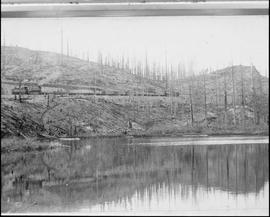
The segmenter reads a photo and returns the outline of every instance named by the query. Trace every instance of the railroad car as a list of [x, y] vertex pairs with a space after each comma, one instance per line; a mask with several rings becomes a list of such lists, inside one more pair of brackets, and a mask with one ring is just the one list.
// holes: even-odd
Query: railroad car
[[33, 85], [26, 88], [28, 88], [28, 94], [31, 95], [40, 95], [42, 93], [41, 88], [41, 86], [37, 85]]
[[12, 94], [15, 95], [24, 94], [28, 94], [28, 88], [24, 86], [22, 87], [18, 88], [20, 87], [14, 87], [16, 88], [12, 89]]

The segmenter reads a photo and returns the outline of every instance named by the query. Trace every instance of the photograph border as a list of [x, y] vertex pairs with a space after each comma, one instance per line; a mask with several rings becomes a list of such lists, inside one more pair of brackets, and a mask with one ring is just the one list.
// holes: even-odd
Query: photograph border
[[61, 4], [5, 4], [1, 5], [1, 18], [13, 18], [56, 17], [117, 17], [140, 16], [224, 16], [247, 15], [269, 15], [269, 1], [239, 1], [235, 2], [229, 1], [231, 2], [202, 2], [194, 3], [190, 2], [164, 3], [105, 3]]

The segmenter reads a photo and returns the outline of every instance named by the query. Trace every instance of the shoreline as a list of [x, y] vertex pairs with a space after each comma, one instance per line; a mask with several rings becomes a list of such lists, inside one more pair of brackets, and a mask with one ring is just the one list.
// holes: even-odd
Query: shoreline
[[[128, 132], [130, 133], [108, 134], [95, 134], [97, 135], [92, 134], [86, 135], [62, 136], [56, 137], [44, 134], [39, 134], [38, 136], [32, 137], [28, 137], [25, 139], [33, 139], [42, 141], [47, 140], [51, 141], [56, 140], [58, 140], [62, 138], [78, 138], [82, 139], [99, 138], [129, 138], [127, 137], [134, 138], [139, 138], [143, 137], [147, 138], [152, 137], [158, 138], [163, 137], [182, 137], [186, 138], [193, 137], [209, 137], [213, 136], [217, 137], [228, 136], [269, 136], [269, 131], [261, 130], [263, 131], [253, 132], [244, 131], [240, 132], [234, 132], [229, 130], [225, 132], [222, 130], [219, 132], [208, 132], [202, 133], [190, 132], [184, 133], [186, 132], [161, 133], [155, 132], [152, 133], [142, 132], [137, 133], [133, 131]], [[5, 136], [7, 137], [2, 137], [1, 140], [3, 139], [20, 138], [25, 138], [18, 136]]]
[[[235, 124], [229, 119], [233, 117], [228, 112], [227, 123], [224, 123], [222, 113], [217, 113], [212, 120], [200, 120], [198, 116], [194, 123], [190, 123], [188, 111], [182, 114], [174, 117], [170, 114], [169, 106], [169, 101], [155, 101], [155, 104], [150, 111], [143, 109], [137, 111], [136, 118], [133, 117], [135, 113], [130, 108], [133, 104], [128, 101], [118, 101], [115, 98], [110, 100], [101, 98], [96, 101], [90, 97], [88, 101], [81, 101], [72, 97], [67, 99], [58, 98], [48, 107], [44, 98], [37, 97], [34, 102], [30, 102], [20, 103], [16, 101], [4, 100], [1, 106], [1, 119], [1, 139], [7, 139], [15, 137], [27, 139], [33, 139], [41, 141], [47, 140], [51, 141], [61, 138], [79, 137], [80, 138], [133, 138], [170, 137], [196, 137], [219, 136], [230, 136], [269, 135], [269, 127], [267, 122], [262, 121], [255, 124], [253, 118], [248, 118]], [[148, 106], [147, 102], [137, 102], [143, 106]], [[194, 115], [204, 115], [198, 112]]]
[[[49, 142], [54, 142], [59, 141], [61, 137], [52, 139], [35, 137], [36, 138], [30, 138], [26, 139], [18, 137], [7, 137], [1, 139], [1, 153], [4, 154], [15, 152], [25, 152], [40, 151], [44, 151], [55, 148], [60, 147], [57, 145], [49, 144]], [[108, 135], [88, 136], [76, 137], [80, 140], [91, 139], [106, 139], [121, 138], [125, 139], [132, 138], [182, 138], [188, 139], [192, 138], [196, 139], [200, 138], [221, 137], [225, 137], [244, 136], [248, 137], [261, 136], [269, 136], [269, 132], [262, 132], [249, 134], [244, 132], [242, 133], [223, 133], [201, 134], [162, 134], [164, 135], [159, 134], [133, 135]], [[7, 140], [7, 144], [5, 144], [6, 142]]]
[[218, 132], [201, 133], [191, 132], [187, 133], [183, 132], [165, 133], [141, 133], [137, 134], [133, 132], [125, 134], [124, 133], [120, 134], [111, 135], [107, 134], [97, 135], [87, 135], [89, 136], [83, 135], [79, 135], [72, 137], [59, 137], [54, 139], [65, 138], [79, 138], [83, 139], [92, 138], [137, 138], [145, 137], [146, 138], [153, 137], [157, 138], [164, 137], [182, 137], [186, 138], [191, 137], [209, 137], [214, 136], [218, 137], [227, 136], [269, 136], [269, 132], [265, 131], [255, 132], [251, 133], [246, 131], [244, 132], [227, 132], [222, 131]]

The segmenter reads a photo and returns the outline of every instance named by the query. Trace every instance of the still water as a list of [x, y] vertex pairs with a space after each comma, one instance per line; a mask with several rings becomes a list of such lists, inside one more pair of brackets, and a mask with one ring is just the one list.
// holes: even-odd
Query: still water
[[55, 149], [39, 152], [1, 154], [2, 168], [1, 213], [35, 213], [42, 212], [53, 213], [108, 214], [158, 214], [197, 215], [269, 215], [269, 164], [268, 143], [257, 141], [263, 138], [258, 138], [251, 144], [242, 138], [243, 144], [238, 141], [229, 145], [214, 139], [207, 140], [191, 138], [177, 142], [178, 138], [135, 139], [131, 138], [108, 138], [104, 139], [83, 139], [79, 141], [61, 141]]

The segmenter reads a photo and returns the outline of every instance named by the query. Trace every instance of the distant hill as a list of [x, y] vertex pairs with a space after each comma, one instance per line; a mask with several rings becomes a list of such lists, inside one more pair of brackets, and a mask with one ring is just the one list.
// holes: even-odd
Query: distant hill
[[159, 82], [151, 80], [147, 80], [147, 82], [142, 82], [141, 78], [125, 70], [123, 70], [113, 67], [99, 64], [95, 62], [90, 62], [74, 57], [64, 55], [61, 64], [61, 55], [57, 53], [41, 51], [34, 51], [29, 49], [18, 47], [10, 47], [6, 46], [1, 48], [1, 72], [1, 80], [6, 81], [18, 81], [18, 79], [23, 78], [28, 82], [36, 82], [40, 84], [49, 84], [66, 85], [72, 88], [79, 87], [77, 88], [101, 87], [105, 89], [118, 90], [127, 90], [149, 88], [153, 88], [159, 92], [162, 88], [162, 84]]
[[167, 86], [172, 86], [173, 89], [179, 91], [184, 97], [188, 101], [190, 88], [191, 89], [193, 100], [194, 98], [194, 103], [198, 103], [203, 104], [204, 98], [204, 91], [206, 91], [206, 99], [208, 104], [214, 104], [218, 101], [218, 104], [224, 104], [224, 100], [225, 90], [226, 89], [228, 104], [231, 104], [233, 99], [233, 92], [235, 97], [235, 103], [241, 105], [242, 95], [246, 103], [250, 103], [254, 95], [258, 97], [260, 96], [264, 97], [268, 99], [269, 85], [269, 78], [262, 76], [254, 66], [235, 65], [228, 67], [208, 73], [185, 77], [181, 79], [176, 80], [168, 81], [169, 85]]

